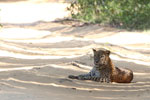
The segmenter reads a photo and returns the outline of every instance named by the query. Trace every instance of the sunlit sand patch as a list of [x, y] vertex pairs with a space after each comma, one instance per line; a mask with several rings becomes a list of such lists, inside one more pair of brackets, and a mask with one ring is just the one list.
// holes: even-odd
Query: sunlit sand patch
[[[80, 55], [83, 55], [88, 54], [92, 52], [92, 49], [89, 49], [92, 47], [88, 46], [90, 47], [84, 47], [78, 48], [80, 47], [72, 48], [38, 48], [26, 47], [13, 44], [6, 43], [2, 42], [2, 44], [0, 44], [1, 49], [1, 53], [3, 51], [5, 51], [9, 53], [13, 53], [25, 55], [29, 55], [38, 56], [38, 55], [43, 56], [71, 56], [78, 55], [76, 56]], [[8, 56], [10, 55], [5, 53], [5, 56], [9, 55]]]
[[135, 52], [131, 51], [123, 50], [124, 49], [121, 50], [120, 48], [120, 52], [118, 48], [118, 50], [116, 49], [117, 50], [113, 49], [115, 50], [112, 49], [113, 52], [121, 56], [127, 58], [135, 60], [134, 59], [136, 60], [147, 61], [147, 62], [150, 61], [150, 56], [147, 56], [141, 53], [134, 51]]
[[122, 61], [133, 62], [137, 64], [145, 65], [149, 66], [150, 64], [150, 62], [141, 61], [141, 60], [130, 59], [126, 58], [127, 59], [123, 58], [119, 58], [121, 57], [114, 55], [109, 56], [114, 60]]
[[135, 50], [139, 50], [144, 52], [145, 51], [150, 51], [149, 44], [148, 43], [144, 43], [142, 44], [137, 44], [125, 45], [127, 49]]
[[48, 31], [42, 31], [30, 29], [20, 28], [4, 28], [0, 30], [1, 34], [0, 32], [0, 38], [3, 39], [8, 39], [12, 40], [10, 39], [15, 40], [15, 39], [18, 40], [23, 40], [28, 39], [26, 40], [31, 39], [38, 39], [43, 37], [47, 35], [50, 35], [52, 33]]
[[31, 23], [39, 21], [52, 21], [58, 18], [65, 18], [63, 17], [68, 16], [69, 12], [66, 11], [66, 6], [67, 8], [68, 4], [60, 3], [34, 3], [21, 2], [17, 3], [11, 3], [7, 4], [3, 3], [0, 4], [1, 10], [0, 14], [1, 18], [1, 23], [17, 23], [15, 24], [24, 23]]
[[[3, 40], [5, 41], [0, 41], [0, 44], [1, 50], [9, 52], [20, 53], [24, 54], [31, 55], [31, 53], [33, 53], [32, 55], [40, 55], [41, 53], [41, 57], [43, 55], [64, 56], [77, 55], [81, 55], [89, 53], [91, 51], [92, 51], [91, 47], [89, 46], [80, 47], [68, 48], [58, 48], [60, 47], [56, 48], [55, 47], [51, 48], [47, 48], [31, 47], [33, 46], [29, 47], [25, 45], [21, 45], [16, 43], [17, 42], [11, 43], [12, 40], [11, 39], [9, 43], [8, 41], [10, 40]], [[63, 39], [61, 38], [58, 40], [51, 41], [51, 42], [58, 41], [56, 42], [60, 41], [63, 41]], [[37, 38], [37, 42], [39, 42], [35, 45], [37, 45], [38, 43], [41, 44], [38, 40]], [[67, 40], [68, 42], [70, 41], [68, 40]], [[19, 40], [22, 41], [24, 40]], [[5, 42], [6, 41], [8, 42]]]
[[[19, 67], [23, 65], [19, 63], [10, 63], [10, 62], [8, 62], [6, 63], [6, 62], [0, 62], [0, 70], [2, 69], [3, 71], [5, 71], [5, 69], [7, 70], [7, 68], [12, 68], [12, 66], [19, 66]], [[4, 70], [3, 70], [4, 69]]]
[[135, 84], [147, 86], [150, 86], [145, 84], [150, 84], [150, 82], [148, 81], [144, 81], [142, 82], [136, 82]]
[[135, 33], [131, 32], [133, 33], [129, 32], [121, 32], [119, 33], [111, 36], [103, 37], [105, 38], [95, 39], [95, 42], [102, 43], [108, 43], [120, 45], [126, 44], [130, 44], [143, 43], [150, 43], [150, 39], [149, 41], [150, 37], [150, 34], [139, 33]]
[[0, 50], [1, 57], [10, 57], [24, 59], [55, 59], [68, 58], [74, 58], [84, 56], [81, 54], [82, 55], [77, 55], [63, 56], [38, 56], [28, 55], [18, 54], [10, 52]]
[[18, 65], [16, 64], [10, 63], [0, 62], [1, 67], [3, 65]]
[[33, 67], [31, 66], [29, 67], [24, 67], [12, 68], [4, 68], [0, 69], [0, 72], [12, 71], [21, 70], [30, 70], [36, 67], [34, 65]]
[[66, 41], [70, 41], [74, 39], [70, 37], [54, 36], [56, 37], [51, 37], [44, 39], [37, 39], [39, 38], [30, 39], [22, 40], [20, 39], [16, 40], [18, 39], [14, 40], [6, 40], [10, 42], [14, 42], [27, 43], [54, 43]]
[[[80, 66], [84, 68], [79, 68], [68, 64], [60, 65], [52, 64], [48, 64], [46, 65], [38, 66], [34, 66], [22, 67], [8, 68], [2, 68], [1, 67], [0, 72], [12, 71], [23, 70], [29, 70], [39, 68], [50, 67], [62, 69], [68, 69], [66, 70], [70, 69], [68, 70], [73, 70], [76, 71], [74, 70], [82, 72], [87, 72], [92, 68], [88, 66], [86, 66], [82, 65], [84, 66]], [[2, 64], [6, 64], [4, 63], [2, 63]], [[1, 66], [1, 63], [0, 64]]]
[[145, 75], [150, 76], [150, 73], [140, 73], [134, 72], [134, 75], [145, 76]]
[[93, 96], [93, 98], [103, 100], [116, 100], [116, 98], [110, 97], [99, 97]]
[[49, 55], [48, 52], [41, 51], [41, 49], [37, 48], [32, 49], [28, 48], [21, 48], [13, 45], [12, 47], [12, 45], [8, 45], [3, 43], [4, 44], [0, 44], [0, 46], [1, 50], [8, 51], [6, 52], [11, 52], [18, 53], [32, 55]]
[[62, 65], [50, 64], [51, 65], [46, 65], [54, 68], [66, 69], [80, 71], [84, 72], [88, 72], [90, 71], [88, 70], [92, 68], [82, 69], [77, 67], [72, 66], [65, 64], [67, 65]]
[[8, 68], [1, 68], [0, 71], [1, 72], [13, 71], [24, 70], [30, 70], [38, 68], [48, 67], [44, 65], [41, 66], [32, 66], [24, 67], [20, 67]]
[[12, 88], [23, 89], [27, 89], [25, 87], [21, 87], [9, 84], [4, 82], [0, 82], [1, 85], [4, 85]]
[[1, 34], [0, 35], [0, 39], [3, 39], [11, 42], [15, 42], [28, 43], [53, 43], [65, 41], [69, 41], [74, 39], [75, 38], [71, 37], [60, 36], [56, 34], [56, 36], [50, 36], [52, 37], [43, 38], [45, 37], [52, 34], [51, 32], [47, 31], [43, 31], [31, 29], [19, 28], [2, 28], [4, 29], [0, 30]]

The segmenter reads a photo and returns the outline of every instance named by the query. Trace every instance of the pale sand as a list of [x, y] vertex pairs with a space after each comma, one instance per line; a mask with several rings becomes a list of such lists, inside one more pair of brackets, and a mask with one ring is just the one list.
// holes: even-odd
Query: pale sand
[[[129, 32], [122, 30], [112, 28], [108, 27], [102, 27], [98, 25], [87, 25], [80, 27], [71, 27], [83, 23], [73, 22], [53, 22], [49, 22], [41, 16], [35, 20], [29, 19], [27, 20], [32, 23], [23, 23], [25, 17], [20, 17], [13, 22], [13, 18], [6, 23], [2, 23], [4, 27], [0, 30], [0, 94], [0, 100], [149, 100], [150, 98], [150, 58], [150, 42], [149, 38], [150, 36], [150, 32]], [[90, 70], [93, 65], [93, 58], [92, 49], [97, 47], [101, 47], [109, 49], [112, 53], [111, 52], [111, 57], [116, 66], [125, 68], [124, 67], [132, 69], [134, 73], [134, 78], [132, 82], [128, 84], [108, 83], [101, 83], [97, 82], [87, 81], [74, 80], [68, 79], [68, 74], [77, 75], [81, 74], [86, 73]], [[6, 3], [0, 3], [4, 8], [12, 4], [14, 7], [15, 3], [8, 2]], [[37, 6], [35, 3], [34, 7], [39, 7], [40, 8], [42, 4], [38, 2]], [[76, 62], [80, 67], [72, 65], [72, 62]], [[6, 15], [2, 16], [7, 16], [12, 6], [10, 6]], [[7, 18], [1, 21], [3, 22], [7, 21]], [[59, 5], [57, 2], [53, 5]], [[30, 2], [26, 2], [24, 6]], [[31, 12], [34, 11], [31, 7]], [[46, 13], [50, 10], [45, 10]], [[60, 16], [60, 18], [65, 16], [66, 15]], [[63, 13], [62, 10], [61, 8], [60, 12]], [[50, 18], [57, 18], [57, 16]], [[38, 20], [35, 22], [33, 21]]]

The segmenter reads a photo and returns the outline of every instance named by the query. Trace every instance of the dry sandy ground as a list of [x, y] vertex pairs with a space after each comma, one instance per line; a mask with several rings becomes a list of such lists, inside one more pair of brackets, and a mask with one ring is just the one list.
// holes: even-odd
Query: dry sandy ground
[[[6, 3], [1, 2], [0, 5], [2, 11], [1, 22], [3, 22], [3, 27], [0, 31], [0, 91], [0, 96], [1, 100], [149, 100], [150, 98], [150, 56], [150, 32], [129, 32], [122, 30], [112, 28], [108, 27], [104, 27], [97, 25], [82, 25], [82, 23], [69, 21], [60, 21], [50, 22], [52, 19], [65, 17], [67, 13], [65, 11], [66, 4], [56, 3], [37, 3], [31, 2], [27, 2], [27, 0], [23, 0], [22, 2], [11, 2], [7, 1]], [[93, 56], [91, 48], [101, 47], [109, 49], [112, 52], [111, 57], [116, 66], [129, 68], [134, 71], [134, 80], [129, 84], [107, 83], [101, 83], [89, 81], [85, 81], [73, 80], [66, 78], [70, 74], [76, 75], [86, 73], [90, 70], [93, 65]], [[51, 9], [57, 9], [62, 16], [58, 15]], [[72, 65], [74, 62], [81, 66], [80, 67]], [[24, 18], [22, 11], [16, 9], [24, 10], [25, 16]], [[14, 14], [11, 17], [10, 14], [13, 9]], [[36, 14], [37, 9], [42, 9]], [[47, 13], [49, 17], [44, 17]], [[30, 5], [29, 8], [25, 6]], [[46, 7], [44, 10], [41, 8]], [[22, 6], [22, 8], [18, 7]], [[51, 12], [50, 14], [47, 12]]]

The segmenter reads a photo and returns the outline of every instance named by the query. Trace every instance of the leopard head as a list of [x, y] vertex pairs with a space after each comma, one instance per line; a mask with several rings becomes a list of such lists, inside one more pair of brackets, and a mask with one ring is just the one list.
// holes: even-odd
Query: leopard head
[[102, 48], [96, 48], [98, 49], [93, 49], [94, 57], [94, 64], [97, 66], [103, 66], [108, 64], [110, 59], [109, 57], [110, 53], [110, 51]]

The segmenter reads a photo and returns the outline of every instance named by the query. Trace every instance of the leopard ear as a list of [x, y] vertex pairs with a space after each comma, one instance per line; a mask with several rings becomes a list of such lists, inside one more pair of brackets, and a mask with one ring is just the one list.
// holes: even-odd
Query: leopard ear
[[105, 52], [109, 55], [110, 55], [110, 51], [108, 50]]
[[93, 48], [93, 50], [92, 48], [93, 52], [96, 52], [96, 49]]

